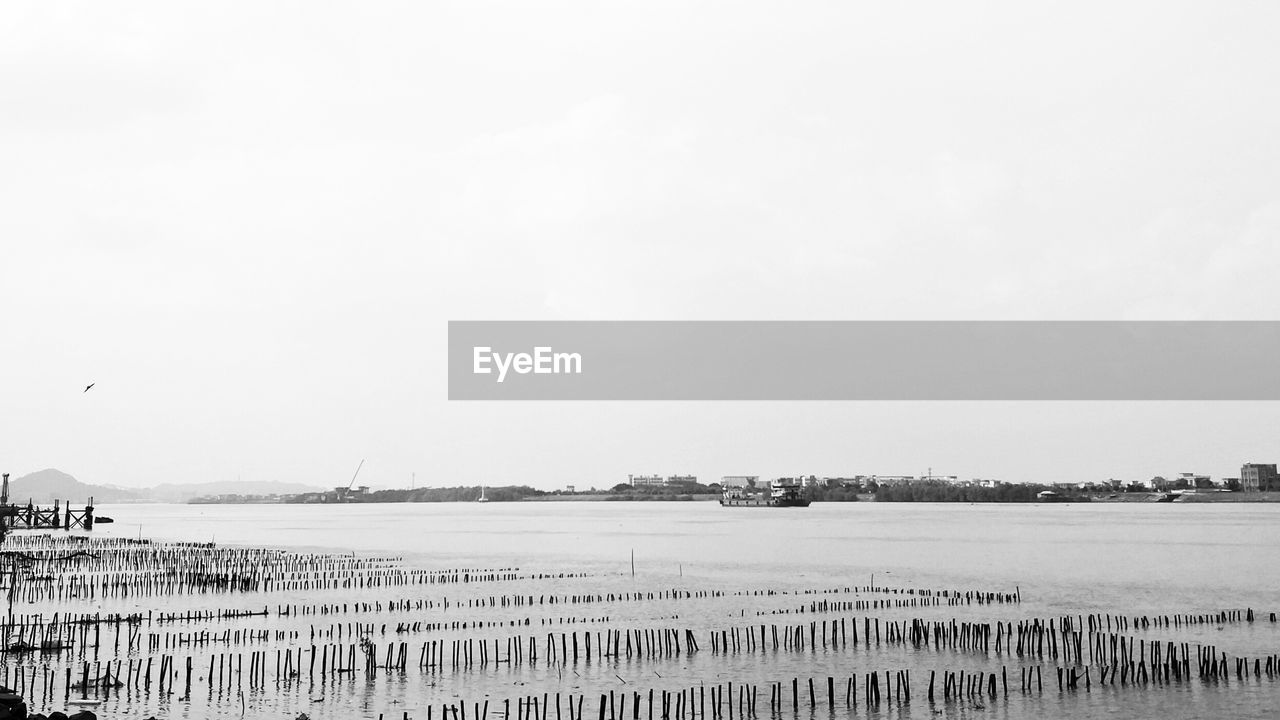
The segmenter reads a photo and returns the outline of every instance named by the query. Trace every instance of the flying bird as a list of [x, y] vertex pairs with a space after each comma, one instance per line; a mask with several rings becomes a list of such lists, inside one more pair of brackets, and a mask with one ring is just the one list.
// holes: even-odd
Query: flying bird
[[91, 383], [85, 387], [84, 392], [88, 392], [96, 383]]

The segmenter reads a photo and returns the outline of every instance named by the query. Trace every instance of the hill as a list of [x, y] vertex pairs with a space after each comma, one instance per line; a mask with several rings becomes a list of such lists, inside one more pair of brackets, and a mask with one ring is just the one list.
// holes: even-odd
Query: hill
[[140, 499], [140, 494], [136, 491], [80, 482], [69, 474], [50, 468], [31, 473], [11, 480], [9, 494], [11, 503], [24, 504], [29, 500], [39, 504], [51, 504], [55, 499], [68, 501], [75, 505], [84, 504], [91, 496], [98, 503], [135, 502]]
[[183, 503], [195, 497], [202, 496], [239, 494], [250, 495], [292, 494], [319, 491], [323, 488], [298, 483], [266, 481], [236, 481], [183, 484], [165, 483], [152, 488], [127, 489], [81, 482], [72, 476], [56, 469], [45, 469], [10, 480], [10, 501], [15, 504], [25, 504], [29, 499], [38, 504], [51, 504], [55, 499], [70, 501], [73, 506], [84, 504], [91, 496], [96, 503], [161, 502]]

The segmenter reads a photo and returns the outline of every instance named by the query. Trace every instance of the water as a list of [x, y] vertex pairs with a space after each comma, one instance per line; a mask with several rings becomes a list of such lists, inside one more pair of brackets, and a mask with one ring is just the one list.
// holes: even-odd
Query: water
[[[815, 677], [823, 696], [827, 675], [838, 677], [840, 707], [828, 710], [822, 697], [818, 715], [897, 718], [922, 717], [1273, 717], [1280, 713], [1280, 680], [1191, 681], [1173, 687], [1105, 685], [1061, 694], [1046, 659], [1043, 693], [1020, 694], [1016, 676], [1024, 660], [958, 651], [893, 647], [713, 655], [703, 637], [707, 631], [762, 623], [794, 624], [856, 616], [990, 622], [1099, 613], [1148, 614], [1205, 613], [1249, 607], [1262, 613], [1258, 623], [1134, 630], [1133, 637], [1214, 644], [1231, 656], [1264, 656], [1277, 650], [1280, 631], [1265, 614], [1280, 609], [1280, 504], [1096, 504], [1092, 505], [818, 504], [806, 509], [724, 508], [709, 502], [533, 502], [473, 504], [293, 505], [122, 505], [98, 509], [117, 520], [95, 534], [346, 553], [401, 556], [407, 568], [520, 568], [521, 574], [586, 572], [586, 578], [407, 588], [100, 601], [90, 611], [262, 606], [414, 597], [451, 599], [452, 608], [354, 618], [363, 622], [529, 620], [529, 627], [467, 631], [485, 639], [587, 629], [677, 627], [698, 632], [701, 652], [677, 659], [598, 662], [570, 668], [500, 666], [464, 673], [421, 673], [414, 667], [421, 642], [462, 632], [378, 637], [379, 643], [406, 640], [412, 649], [408, 672], [344, 678], [314, 685], [287, 682], [272, 691], [209, 697], [197, 691], [190, 703], [123, 695], [104, 702], [103, 709], [155, 712], [164, 717], [240, 717], [242, 701], [247, 717], [402, 717], [425, 718], [427, 704], [507, 698], [546, 692], [586, 692], [589, 718], [600, 692], [637, 688], [672, 689], [730, 681], [762, 684], [761, 715], [768, 717], [768, 683]], [[743, 598], [734, 592], [766, 589], [787, 593], [870, 585], [1022, 592], [1022, 604], [790, 615], [815, 598], [790, 594]], [[652, 591], [672, 588], [725, 591], [726, 597], [582, 606], [464, 607], [467, 600], [491, 595]], [[1009, 697], [930, 705], [922, 699], [929, 670], [996, 670], [1007, 663], [1012, 685]], [[913, 671], [913, 703], [845, 709], [841, 677], [877, 669]], [[249, 618], [212, 624], [218, 632], [229, 627], [308, 631], [344, 618]], [[541, 621], [576, 616], [580, 622], [607, 616], [610, 622], [546, 627]], [[282, 642], [280, 648], [310, 644], [302, 639]], [[867, 599], [849, 594], [828, 596], [837, 600]]]
[[204, 541], [216, 539], [218, 543], [404, 555], [411, 563], [440, 567], [511, 565], [544, 570], [587, 568], [594, 572], [628, 573], [633, 549], [640, 577], [665, 581], [678, 576], [733, 587], [801, 587], [822, 579], [863, 584], [877, 571], [887, 583], [933, 587], [1024, 587], [1045, 612], [1078, 612], [1101, 606], [1123, 606], [1137, 612], [1206, 611], [1223, 606], [1280, 607], [1280, 504], [988, 504], [826, 503], [803, 509], [723, 508], [709, 502], [533, 502], [474, 504], [260, 505], [135, 505], [99, 509], [118, 523], [98, 528], [104, 534]]

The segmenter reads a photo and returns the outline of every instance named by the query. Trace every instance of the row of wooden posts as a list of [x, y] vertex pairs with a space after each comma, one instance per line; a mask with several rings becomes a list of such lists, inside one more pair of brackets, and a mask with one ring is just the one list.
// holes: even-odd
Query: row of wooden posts
[[[415, 667], [432, 672], [465, 670], [501, 664], [515, 665], [536, 664], [540, 650], [549, 666], [595, 660], [667, 658], [698, 653], [700, 646], [692, 629], [653, 628], [596, 632], [574, 633], [548, 634], [545, 638], [514, 636], [488, 641], [465, 638], [429, 640], [422, 644]], [[1061, 655], [1070, 667], [1086, 668], [1085, 685], [1091, 682], [1087, 667], [1100, 667], [1099, 682], [1105, 682], [1107, 667], [1124, 679], [1127, 672], [1144, 680], [1149, 668], [1160, 668], [1178, 678], [1190, 675], [1190, 644], [1137, 639], [1116, 634], [1088, 631], [1092, 649], [1087, 657], [1078, 651]], [[370, 672], [377, 668], [405, 671], [413, 654], [407, 642], [387, 643], [385, 663], [376, 665], [377, 643], [368, 635], [353, 643], [329, 643], [276, 650], [276, 677], [306, 676], [311, 678], [355, 671], [357, 650], [365, 658], [364, 667]], [[989, 650], [990, 624], [959, 622], [944, 623], [930, 622], [918, 637], [932, 635], [934, 648], [972, 648], [985, 655]], [[817, 627], [812, 625], [773, 627], [770, 635], [762, 625], [754, 648], [765, 648], [772, 638], [772, 649], [798, 651], [816, 647]], [[862, 645], [905, 644], [911, 636], [905, 629], [925, 627], [924, 620], [885, 623], [882, 637], [880, 619], [863, 618]], [[1212, 646], [1198, 649], [1197, 674], [1216, 677], [1226, 675], [1230, 658]], [[711, 631], [712, 652], [732, 652], [753, 648], [749, 643], [732, 641], [737, 631]], [[830, 647], [846, 647], [848, 627], [853, 629], [852, 644], [858, 646], [857, 620], [851, 623], [829, 624]], [[246, 640], [284, 640], [281, 631], [243, 631]], [[252, 673], [266, 675], [266, 649], [251, 652]], [[1013, 637], [1012, 624], [995, 623], [995, 637]], [[1041, 630], [1051, 625], [1038, 619], [1017, 624], [1022, 628]], [[1237, 674], [1250, 672], [1249, 658], [1236, 658]], [[1262, 674], [1262, 658], [1253, 658], [1254, 675]], [[220, 667], [227, 657], [244, 657], [227, 653], [214, 654]], [[125, 678], [134, 676], [134, 658], [129, 657]], [[1267, 658], [1265, 668], [1269, 676], [1275, 670], [1275, 659]], [[164, 652], [161, 656], [162, 669], [172, 656]], [[19, 665], [8, 668], [22, 679]], [[231, 629], [226, 631], [222, 642], [230, 642]], [[146, 659], [149, 678], [152, 657]], [[1067, 684], [1074, 685], [1077, 678], [1070, 676]], [[1027, 653], [1041, 660], [1044, 654]], [[754, 626], [748, 637], [757, 637]], [[142, 658], [136, 659], [141, 673]], [[113, 664], [107, 660], [108, 675]]]
[[[96, 662], [6, 663], [3, 668], [9, 685], [53, 698], [60, 679], [64, 695], [137, 691], [190, 698], [193, 684], [207, 686], [209, 693], [263, 687], [275, 683], [308, 682], [417, 670], [434, 674], [505, 665], [565, 666], [580, 662], [687, 657], [707, 647], [715, 655], [770, 651], [811, 652], [883, 645], [965, 651], [987, 659], [993, 653], [1035, 661], [1019, 666], [1021, 692], [1043, 691], [1043, 659], [1053, 659], [1059, 691], [1090, 690], [1093, 684], [1143, 685], [1206, 678], [1221, 680], [1280, 676], [1280, 657], [1233, 658], [1213, 647], [1192, 644], [1124, 635], [1135, 630], [1255, 622], [1253, 610], [1151, 616], [1099, 614], [987, 622], [914, 618], [833, 617], [801, 623], [753, 623], [707, 630], [671, 627], [624, 628], [425, 640], [419, 648], [403, 640], [383, 644], [374, 639], [392, 629], [396, 634], [452, 632], [521, 625], [519, 620], [464, 622], [331, 623], [327, 628], [310, 625], [311, 645], [300, 645], [302, 627], [181, 632], [153, 631], [152, 625], [252, 619], [271, 615], [270, 605], [259, 610], [246, 608], [121, 615], [20, 615], [4, 622], [4, 648], [10, 657], [37, 658], [50, 653], [105, 648], [103, 630], [114, 631], [114, 651], [119, 657], [122, 630], [126, 656]], [[583, 574], [522, 574], [518, 568], [429, 570], [400, 569], [399, 559], [297, 554], [261, 549], [220, 548], [203, 544], [155, 544], [118, 538], [21, 540], [36, 559], [14, 594], [66, 600], [186, 593], [250, 593], [282, 590], [368, 588], [588, 577]], [[646, 592], [489, 595], [469, 598], [400, 598], [385, 601], [275, 605], [276, 618], [433, 610], [568, 606], [741, 596], [802, 598], [801, 603], [772, 614], [822, 614], [885, 609], [1020, 603], [1021, 593], [890, 588], [873, 584], [788, 592], [668, 589]], [[944, 670], [930, 674], [925, 697], [949, 699], [1009, 691], [1007, 668], [998, 673]], [[872, 672], [861, 675], [862, 699], [868, 703], [909, 701], [914, 692], [910, 671]], [[662, 690], [658, 706], [661, 718], [704, 716], [706, 687], [688, 693]], [[178, 647], [237, 646], [273, 642], [291, 647], [267, 649], [185, 656], [163, 652]], [[608, 695], [609, 720], [626, 720], [628, 697], [633, 720], [641, 718], [641, 693]], [[712, 689], [712, 718], [734, 715], [734, 684]], [[517, 702], [516, 720], [547, 720], [548, 701]], [[756, 715], [757, 686], [737, 684], [739, 715]], [[786, 694], [783, 683], [769, 684], [769, 709], [782, 710]], [[843, 677], [846, 706], [857, 703], [859, 675]], [[64, 564], [53, 559], [73, 548], [92, 552]], [[827, 704], [836, 706], [836, 678], [827, 677]], [[570, 695], [569, 720], [582, 720], [584, 696], [578, 695], [576, 717]], [[789, 701], [796, 710], [801, 696], [798, 678], [793, 679]], [[812, 678], [807, 687], [810, 708], [819, 706]], [[655, 712], [654, 690], [649, 690], [647, 713]], [[560, 720], [560, 695], [554, 707]]]
[[[700, 685], [678, 690], [626, 690], [601, 693], [595, 708], [584, 707], [587, 695], [553, 693], [517, 697], [514, 720], [582, 720], [594, 717], [600, 720], [678, 720], [759, 718], [758, 700], [763, 696], [757, 684], [729, 682], [712, 686]], [[913, 699], [911, 670], [898, 670], [825, 678], [825, 684], [810, 677], [803, 686], [797, 677], [789, 682], [768, 682], [770, 716], [807, 709], [812, 712], [824, 706], [830, 710], [856, 708], [860, 700], [872, 708], [882, 703], [909, 704]], [[918, 699], [931, 702], [965, 702], [982, 697], [994, 699], [1011, 695], [1008, 668], [1002, 665], [999, 672], [942, 670], [940, 678], [936, 671], [930, 671], [926, 691]], [[1101, 684], [1141, 687], [1152, 682], [1153, 675], [1125, 667], [1099, 666]], [[1055, 667], [1059, 692], [1072, 692], [1091, 688], [1089, 668]], [[1043, 665], [1020, 667], [1019, 694], [1043, 693]], [[1269, 656], [1265, 665], [1255, 658], [1253, 677], [1272, 679], [1280, 675], [1280, 656]], [[441, 704], [440, 720], [466, 720], [466, 701]], [[1191, 679], [1191, 674], [1165, 666], [1155, 672], [1156, 681], [1167, 683]], [[488, 718], [490, 700], [472, 704], [472, 716], [478, 720]], [[1237, 666], [1237, 679], [1249, 679], [1248, 662], [1242, 659]], [[512, 720], [512, 701], [502, 700], [502, 720]], [[429, 704], [424, 717], [434, 720], [435, 706]], [[1205, 669], [1200, 677], [1226, 677]], [[408, 711], [402, 711], [405, 720], [413, 720]]]
[[[93, 600], [104, 598], [188, 594], [400, 587], [404, 586], [496, 582], [532, 579], [515, 568], [418, 569], [401, 567], [399, 557], [359, 558], [350, 555], [293, 553], [277, 549], [219, 547], [211, 544], [157, 543], [141, 540], [76, 536], [15, 535], [7, 540], [5, 549], [22, 553], [29, 569], [12, 595], [28, 602], [79, 598]], [[78, 555], [69, 562], [66, 554], [73, 552]], [[561, 577], [586, 577], [567, 573]]]
[[515, 581], [541, 578], [515, 574], [434, 574], [396, 570], [374, 573], [319, 573], [303, 576], [291, 574], [272, 575], [250, 572], [209, 571], [190, 568], [159, 571], [143, 571], [135, 573], [34, 575], [20, 583], [14, 595], [27, 602], [79, 599], [93, 601], [102, 599], [200, 594], [239, 594], [255, 592], [275, 592], [399, 588], [403, 586]]
[[[893, 619], [865, 616], [780, 625], [763, 623], [707, 630], [707, 644], [713, 654], [746, 652], [840, 648], [886, 644], [960, 649], [988, 654], [992, 651], [1090, 664], [1097, 658], [1123, 659], [1160, 652], [1160, 641], [1119, 635], [1100, 628], [1150, 628], [1153, 617], [1092, 615], [1016, 621], [977, 622], [915, 618]], [[102, 627], [115, 632], [110, 646], [119, 653], [123, 627], [126, 653], [141, 650], [144, 639], [149, 652], [185, 645], [237, 645], [271, 641], [291, 643], [303, 636], [300, 628], [227, 628], [222, 631], [143, 632], [144, 620], [149, 626], [154, 618], [141, 615], [55, 615], [46, 623], [41, 615], [19, 617], [2, 627], [5, 653], [55, 652], [76, 649], [81, 653], [102, 648]], [[595, 631], [593, 648], [592, 631], [574, 632], [546, 633], [544, 658], [549, 665], [610, 657], [654, 657], [680, 654], [682, 638], [686, 653], [696, 652], [700, 646], [693, 630], [676, 628], [607, 628]], [[308, 627], [310, 641], [387, 635], [388, 624], [350, 622]], [[1157, 628], [1210, 623], [1221, 625], [1254, 622], [1253, 610], [1232, 611], [1211, 614], [1155, 616]], [[397, 635], [426, 632], [475, 631], [481, 624], [454, 623], [400, 623], [391, 627]], [[470, 652], [474, 637], [453, 641], [464, 644], [463, 666], [489, 664], [488, 640], [480, 639], [477, 653]], [[521, 663], [525, 645], [531, 660], [537, 659], [538, 636], [530, 634], [506, 637], [506, 645], [517, 648], [516, 660]], [[517, 618], [486, 626], [510, 627], [522, 624]], [[236, 616], [267, 616], [269, 607]], [[494, 659], [501, 639], [493, 638]]]
[[[357, 558], [349, 555], [293, 553], [277, 549], [220, 547], [210, 543], [156, 543], [141, 539], [38, 535], [13, 537], [7, 546], [34, 558], [34, 564], [13, 594], [28, 603], [50, 600], [88, 600], [190, 594], [333, 590], [587, 577], [585, 573], [521, 574], [518, 568], [417, 569], [400, 567], [400, 557]], [[903, 597], [842, 603], [825, 600], [809, 604], [814, 611], [868, 610], [881, 608], [1018, 602], [1021, 593], [884, 587], [874, 585], [794, 591], [750, 590], [734, 593], [743, 596], [800, 595], [846, 593]], [[675, 589], [656, 593], [597, 593], [553, 595], [495, 595], [456, 601], [455, 605], [472, 607], [565, 604], [725, 596], [724, 591], [692, 591]], [[69, 550], [86, 553], [67, 563], [61, 559]], [[434, 599], [417, 600], [430, 607]]]
[[[452, 601], [447, 597], [437, 599], [398, 599], [369, 602], [277, 605], [274, 612], [277, 617], [341, 615], [419, 610], [494, 607], [519, 598], [519, 605], [553, 605], [558, 603], [556, 596], [501, 596], [503, 603], [496, 602], [496, 597]], [[93, 624], [203, 622], [269, 615], [272, 609], [268, 606], [260, 610], [249, 608], [221, 608], [214, 610], [188, 610], [177, 612], [155, 612], [123, 614], [86, 614], [62, 613], [62, 624]], [[941, 597], [966, 603], [992, 594], [971, 591], [919, 592], [919, 597], [905, 600], [833, 601], [825, 600], [796, 608], [797, 612], [826, 613], [846, 610], [895, 609], [937, 603]], [[724, 597], [723, 592], [672, 589], [649, 592], [615, 593], [565, 596], [561, 601], [572, 604], [613, 602], [617, 603], [709, 597]], [[58, 625], [59, 613], [48, 616], [38, 613], [18, 615], [0, 625], [7, 644], [10, 638], [32, 632], [30, 626]], [[397, 623], [397, 632], [416, 632], [425, 630], [460, 629], [482, 625], [494, 626], [520, 624], [510, 619], [504, 621], [469, 621]], [[545, 625], [608, 621], [608, 616], [589, 618], [570, 617], [540, 618], [538, 623]], [[1018, 595], [1001, 593], [1015, 603]], [[528, 625], [532, 619], [526, 618], [524, 624]]]
[[[763, 700], [770, 716], [790, 711], [849, 708], [921, 701], [946, 703], [1044, 692], [1044, 664], [1017, 667], [1013, 685], [1007, 665], [991, 670], [930, 670], [926, 684], [917, 684], [911, 670], [872, 670], [854, 674], [762, 683], [738, 682], [693, 685], [676, 689], [638, 688], [620, 678], [627, 688], [600, 693], [594, 708], [587, 704], [588, 693], [547, 692], [500, 700], [503, 720], [703, 720], [760, 718]], [[67, 702], [74, 696], [84, 698], [143, 692], [188, 701], [197, 687], [204, 686], [210, 698], [227, 691], [264, 688], [270, 684], [268, 654], [263, 650], [249, 655], [216, 656], [206, 665], [191, 657], [165, 656], [157, 663], [130, 660], [127, 667], [84, 663], [77, 673], [68, 667], [61, 676], [47, 668], [40, 672], [5, 674], [5, 684], [19, 692], [48, 703]], [[1206, 660], [1192, 672], [1190, 663], [1177, 661], [1148, 668], [1144, 665], [1051, 666], [1058, 693], [1090, 691], [1094, 684], [1136, 688], [1198, 680], [1232, 681], [1226, 662], [1211, 659], [1206, 649]], [[1237, 662], [1234, 681], [1273, 679], [1280, 675], [1280, 655]], [[465, 720], [468, 704], [475, 720], [489, 718], [489, 704], [500, 701], [489, 697], [481, 703], [452, 702], [441, 705], [441, 718]], [[336, 653], [331, 674], [335, 678], [352, 671], [359, 660], [354, 653]], [[278, 661], [275, 683], [296, 679], [296, 673], [281, 675]], [[396, 668], [397, 657], [390, 655], [379, 667]], [[379, 661], [376, 653], [365, 653], [366, 668]], [[428, 704], [425, 716], [433, 720], [436, 705]]]

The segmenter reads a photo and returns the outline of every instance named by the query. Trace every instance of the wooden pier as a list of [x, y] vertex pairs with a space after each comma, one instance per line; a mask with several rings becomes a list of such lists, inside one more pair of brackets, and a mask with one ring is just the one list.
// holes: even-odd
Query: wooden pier
[[26, 505], [13, 505], [9, 503], [8, 482], [10, 474], [4, 473], [0, 487], [0, 539], [8, 530], [45, 529], [62, 529], [69, 530], [77, 528], [92, 530], [94, 525], [94, 513], [93, 498], [90, 498], [83, 510], [73, 510], [70, 503], [55, 500], [52, 507], [39, 507], [29, 500]]

